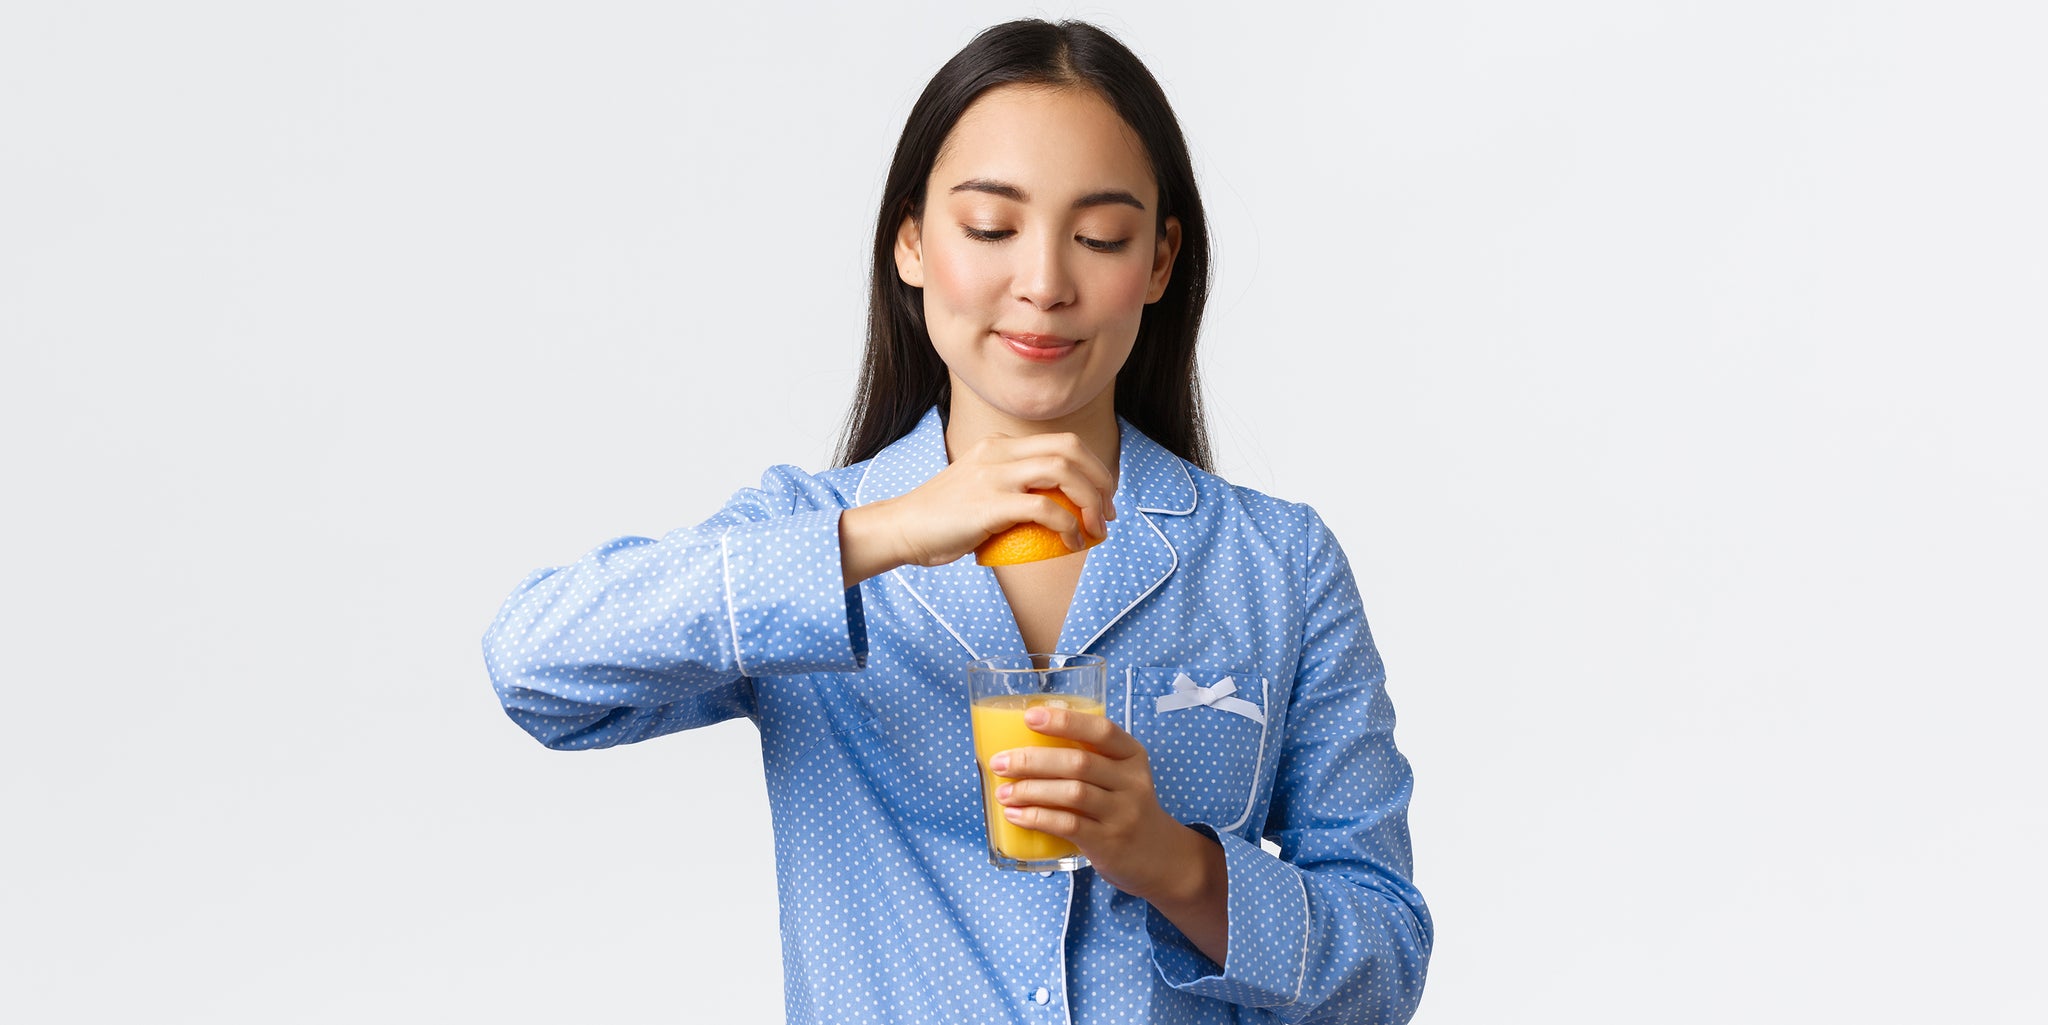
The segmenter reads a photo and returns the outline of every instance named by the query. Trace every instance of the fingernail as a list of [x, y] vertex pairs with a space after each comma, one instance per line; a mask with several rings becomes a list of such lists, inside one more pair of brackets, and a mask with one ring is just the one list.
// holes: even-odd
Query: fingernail
[[1005, 818], [1013, 822], [1020, 820], [1023, 814], [1022, 809], [1013, 807], [1007, 807], [1002, 810]]
[[[1007, 752], [1001, 752], [991, 757], [990, 762], [991, 771], [1000, 774], [1008, 769], [1009, 759]], [[1029, 714], [1027, 711], [1027, 721]]]
[[1013, 784], [1002, 784], [997, 791], [997, 797], [999, 801], [1007, 802], [1011, 794], [1013, 788]]
[[1035, 727], [1044, 725], [1048, 721], [1050, 712], [1042, 708], [1027, 709], [1024, 715], [1024, 720], [1027, 726]]

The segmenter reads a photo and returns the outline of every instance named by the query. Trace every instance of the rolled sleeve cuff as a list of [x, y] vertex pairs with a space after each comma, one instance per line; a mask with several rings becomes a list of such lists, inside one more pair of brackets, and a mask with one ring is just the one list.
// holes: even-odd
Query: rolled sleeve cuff
[[867, 641], [859, 587], [844, 588], [839, 539], [839, 509], [829, 509], [737, 525], [721, 538], [726, 601], [736, 660], [741, 674], [752, 677], [861, 669], [865, 664]]
[[1305, 975], [1310, 925], [1307, 892], [1299, 871], [1237, 836], [1197, 824], [1193, 827], [1218, 841], [1226, 857], [1228, 932], [1227, 963], [1220, 968], [1156, 909], [1147, 909], [1147, 926], [1155, 964], [1164, 980], [1175, 989], [1248, 1007], [1274, 1008], [1297, 1002]]

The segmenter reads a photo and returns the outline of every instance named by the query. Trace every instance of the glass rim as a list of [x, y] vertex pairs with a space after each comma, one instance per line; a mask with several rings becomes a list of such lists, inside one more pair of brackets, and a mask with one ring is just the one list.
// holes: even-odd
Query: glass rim
[[[1045, 652], [1033, 652], [992, 656], [971, 660], [967, 665], [968, 670], [1000, 674], [1046, 673], [1106, 666], [1106, 658], [1100, 655], [1083, 653]], [[1056, 657], [1066, 660], [1059, 665], [1035, 666], [1016, 666], [995, 664], [1022, 659], [1050, 659]]]

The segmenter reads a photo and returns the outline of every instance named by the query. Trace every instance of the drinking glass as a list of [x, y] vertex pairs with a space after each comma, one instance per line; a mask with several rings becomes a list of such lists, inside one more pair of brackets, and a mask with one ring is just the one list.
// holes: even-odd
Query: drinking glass
[[1107, 667], [1103, 657], [1084, 654], [1050, 653], [1000, 655], [974, 660], [967, 667], [971, 723], [984, 809], [989, 863], [1004, 869], [1073, 871], [1089, 863], [1070, 841], [1008, 822], [996, 797], [997, 788], [1013, 779], [993, 774], [988, 765], [992, 754], [1021, 747], [1083, 748], [1079, 742], [1037, 733], [1024, 724], [1024, 711], [1034, 707], [1059, 707], [1094, 715], [1104, 715]]

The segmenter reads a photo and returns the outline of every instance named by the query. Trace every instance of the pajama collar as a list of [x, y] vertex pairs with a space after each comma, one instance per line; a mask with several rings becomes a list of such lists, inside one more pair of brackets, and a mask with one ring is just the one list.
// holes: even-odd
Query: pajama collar
[[[1060, 652], [1084, 652], [1131, 609], [1159, 589], [1178, 566], [1178, 554], [1157, 522], [1160, 517], [1190, 515], [1196, 508], [1197, 492], [1185, 462], [1119, 417], [1120, 441], [1118, 484], [1114, 499], [1120, 518], [1108, 523], [1108, 538], [1088, 551], [1081, 577], [1060, 635]], [[905, 565], [889, 574], [946, 628], [971, 658], [1024, 650], [1015, 620], [992, 570], [977, 564], [971, 552], [953, 563], [932, 567]], [[928, 411], [912, 432], [884, 449], [871, 461], [852, 497], [854, 506], [901, 496], [928, 480], [947, 465], [943, 424], [936, 407]]]

